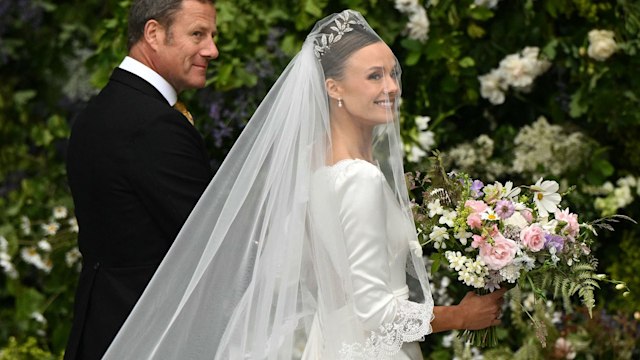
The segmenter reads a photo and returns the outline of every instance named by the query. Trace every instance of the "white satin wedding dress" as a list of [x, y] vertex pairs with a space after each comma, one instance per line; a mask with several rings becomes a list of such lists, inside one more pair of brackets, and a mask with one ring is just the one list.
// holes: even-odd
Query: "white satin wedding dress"
[[[423, 359], [417, 340], [431, 332], [432, 306], [409, 301], [409, 291], [406, 281], [406, 263], [414, 230], [411, 223], [404, 217], [398, 203], [379, 168], [365, 160], [349, 159], [321, 169], [314, 176], [314, 187], [326, 189], [327, 193], [317, 192], [311, 199], [311, 212], [332, 211], [326, 207], [334, 205], [343, 233], [348, 261], [349, 275], [343, 277], [343, 281], [350, 281], [353, 293], [353, 302], [344, 306], [355, 306], [355, 311], [337, 310], [332, 314], [320, 314], [326, 321], [315, 319], [305, 351], [303, 359], [326, 359], [325, 347], [335, 348], [337, 344], [327, 344], [327, 341], [343, 341], [340, 347], [340, 359], [366, 359], [380, 354], [388, 343], [398, 347], [388, 353], [397, 352], [389, 359]], [[347, 322], [358, 322], [364, 337], [370, 340], [372, 331], [379, 331], [381, 327], [392, 329], [379, 336], [375, 334], [373, 344], [367, 341], [363, 344], [349, 343], [347, 339], [341, 339], [339, 334], [346, 328], [353, 327]], [[342, 245], [331, 243], [334, 239], [323, 239], [323, 247], [330, 249]], [[348, 313], [356, 313], [356, 319], [344, 318]], [[319, 298], [324, 298], [327, 294], [320, 294]]]

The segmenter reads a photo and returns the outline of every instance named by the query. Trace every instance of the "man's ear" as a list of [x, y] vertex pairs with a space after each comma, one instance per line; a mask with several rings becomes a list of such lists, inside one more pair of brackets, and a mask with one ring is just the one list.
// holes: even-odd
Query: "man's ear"
[[335, 79], [330, 78], [325, 80], [325, 84], [329, 97], [334, 99], [337, 100], [342, 98], [342, 89], [339, 84]]
[[165, 41], [166, 36], [166, 32], [162, 26], [157, 20], [152, 19], [147, 21], [144, 28], [144, 32], [143, 36], [145, 40], [149, 45], [149, 46], [155, 50], [158, 50], [159, 46]]

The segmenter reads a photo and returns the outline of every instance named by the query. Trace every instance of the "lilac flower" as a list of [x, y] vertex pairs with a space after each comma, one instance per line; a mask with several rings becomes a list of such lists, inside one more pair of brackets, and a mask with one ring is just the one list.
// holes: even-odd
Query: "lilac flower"
[[515, 208], [512, 202], [507, 200], [499, 200], [496, 204], [495, 209], [495, 213], [502, 219], [506, 219], [510, 217], [514, 214]]
[[479, 180], [474, 180], [472, 184], [470, 189], [471, 191], [471, 195], [476, 199], [481, 197], [485, 194], [480, 190], [484, 187], [484, 184]]
[[551, 247], [555, 248], [556, 252], [557, 253], [562, 252], [564, 245], [564, 239], [562, 236], [558, 235], [550, 234], [546, 234], [545, 237], [545, 245], [549, 250]]

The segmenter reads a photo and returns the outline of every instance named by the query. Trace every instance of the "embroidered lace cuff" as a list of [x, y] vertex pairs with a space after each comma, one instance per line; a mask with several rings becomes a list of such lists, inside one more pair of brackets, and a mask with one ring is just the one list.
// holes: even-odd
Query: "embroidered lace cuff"
[[369, 337], [364, 344], [360, 343], [356, 343], [348, 344], [344, 343], [340, 352], [340, 359], [344, 360], [361, 359], [386, 359], [398, 353], [405, 342], [412, 342], [422, 340], [424, 336], [432, 333], [431, 322], [433, 319], [433, 305], [417, 303], [406, 300], [400, 300], [400, 305], [393, 321], [388, 323], [382, 324], [377, 331], [372, 331]]

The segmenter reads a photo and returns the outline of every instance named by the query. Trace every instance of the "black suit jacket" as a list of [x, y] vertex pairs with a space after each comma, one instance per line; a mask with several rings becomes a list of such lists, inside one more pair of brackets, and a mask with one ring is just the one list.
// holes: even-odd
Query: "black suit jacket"
[[74, 320], [64, 359], [100, 359], [140, 296], [191, 211], [211, 179], [212, 175], [202, 137], [180, 112], [172, 108], [154, 87], [138, 76], [118, 68], [113, 73], [107, 85], [87, 106], [73, 124], [67, 155], [68, 179], [75, 205], [75, 210], [80, 229], [78, 243], [84, 260], [76, 295]]

